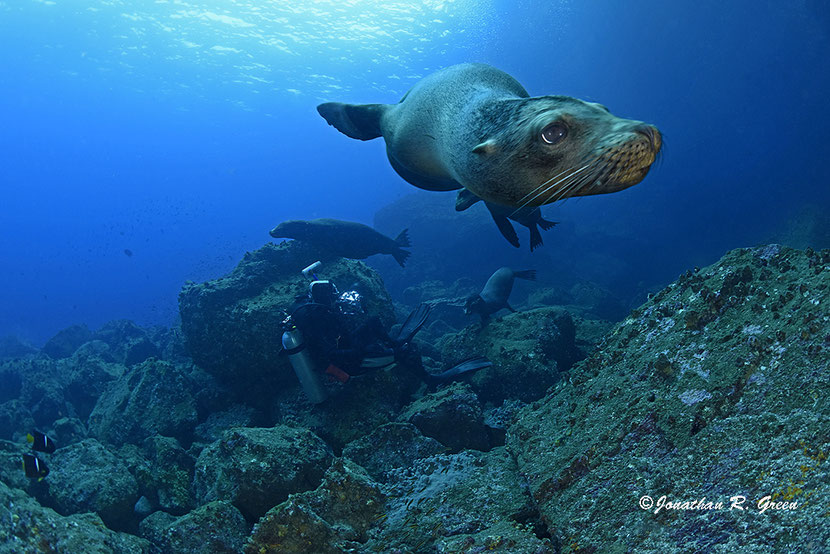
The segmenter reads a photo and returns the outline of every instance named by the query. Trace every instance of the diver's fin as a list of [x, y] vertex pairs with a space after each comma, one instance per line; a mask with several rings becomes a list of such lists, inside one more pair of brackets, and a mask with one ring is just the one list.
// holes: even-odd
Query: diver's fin
[[504, 236], [511, 245], [517, 248], [520, 246], [519, 240], [516, 232], [509, 220], [503, 216], [497, 216], [492, 214], [493, 215], [493, 219], [502, 235]]
[[536, 225], [537, 224], [532, 224], [528, 227], [530, 232], [530, 252], [534, 251], [539, 246], [543, 245], [543, 240], [540, 232]]
[[360, 140], [369, 140], [383, 136], [380, 127], [380, 121], [387, 108], [385, 104], [350, 104], [335, 102], [319, 104], [316, 109], [324, 119], [342, 133], [352, 138]]
[[399, 248], [392, 252], [391, 254], [401, 267], [405, 267], [405, 263], [408, 257], [410, 256], [411, 252]]
[[516, 278], [533, 281], [537, 280], [536, 279], [536, 269], [530, 269], [528, 270], [514, 271], [513, 275]]
[[539, 227], [543, 230], [548, 230], [552, 228], [558, 224], [558, 222], [556, 222], [550, 221], [540, 217], [538, 222], [537, 222]]
[[458, 193], [456, 198], [455, 209], [457, 211], [463, 211], [467, 209], [480, 200], [480, 198], [466, 188], [462, 188]]
[[394, 341], [400, 344], [409, 343], [415, 335], [421, 328], [427, 320], [432, 309], [430, 305], [422, 303], [408, 315]]
[[439, 374], [430, 375], [428, 379], [428, 384], [436, 384], [445, 383], [456, 379], [463, 375], [474, 372], [481, 369], [492, 366], [492, 363], [487, 358], [478, 356], [462, 361], [451, 368]]
[[403, 229], [399, 234], [394, 240], [395, 244], [400, 247], [410, 247], [411, 245], [410, 240], [408, 234], [408, 229]]

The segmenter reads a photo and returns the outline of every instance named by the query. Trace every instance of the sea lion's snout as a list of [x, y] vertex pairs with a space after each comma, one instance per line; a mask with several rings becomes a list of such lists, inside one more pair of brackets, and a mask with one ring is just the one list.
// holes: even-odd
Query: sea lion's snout
[[655, 126], [647, 124], [640, 124], [635, 130], [635, 132], [643, 136], [647, 139], [650, 146], [655, 155], [658, 153], [662, 145], [662, 136], [658, 129]]

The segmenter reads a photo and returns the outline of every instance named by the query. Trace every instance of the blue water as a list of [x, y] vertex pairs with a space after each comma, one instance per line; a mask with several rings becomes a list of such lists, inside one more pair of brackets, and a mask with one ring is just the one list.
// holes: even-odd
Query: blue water
[[[415, 190], [396, 175], [385, 160], [383, 142], [353, 142], [328, 127], [314, 110], [319, 101], [396, 102], [417, 79], [450, 64], [473, 61], [489, 63], [515, 76], [531, 94], [566, 94], [604, 103], [617, 115], [648, 121], [662, 129], [666, 143], [663, 160], [641, 184], [618, 194], [566, 202], [555, 216], [588, 231], [600, 227], [637, 247], [623, 254], [644, 283], [668, 281], [686, 268], [715, 261], [728, 249], [790, 236], [813, 223], [802, 214], [830, 209], [830, 143], [827, 139], [830, 43], [830, 12], [821, 1], [596, 2], [436, 0], [423, 2], [365, 1], [86, 1], [0, 0], [0, 335], [15, 334], [38, 345], [67, 324], [84, 323], [93, 328], [113, 318], [130, 318], [143, 325], [174, 323], [177, 293], [184, 281], [213, 279], [234, 267], [241, 255], [266, 243], [270, 227], [287, 218], [337, 217], [371, 224], [376, 210]], [[830, 247], [830, 238], [816, 231], [806, 235], [815, 247]], [[545, 249], [558, 248], [550, 238]]]

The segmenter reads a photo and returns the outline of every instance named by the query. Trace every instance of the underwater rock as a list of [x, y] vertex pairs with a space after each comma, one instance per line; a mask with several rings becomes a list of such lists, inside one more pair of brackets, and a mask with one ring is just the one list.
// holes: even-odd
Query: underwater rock
[[[523, 535], [523, 539], [516, 544], [528, 544], [538, 541], [532, 530], [537, 518], [530, 495], [522, 484], [515, 462], [504, 447], [497, 447], [488, 452], [466, 450], [457, 454], [442, 454], [415, 460], [412, 466], [391, 470], [387, 485], [388, 497], [383, 517], [370, 532], [372, 538], [363, 551], [395, 552], [397, 548], [404, 552], [428, 552], [448, 537], [471, 535], [482, 533], [498, 535], [490, 530], [504, 523], [515, 524], [516, 536]], [[482, 548], [463, 551], [472, 552], [486, 550]], [[526, 524], [531, 524], [530, 528], [519, 530]]]
[[362, 548], [369, 538], [368, 530], [379, 521], [384, 511], [385, 497], [379, 485], [373, 481], [361, 467], [344, 458], [334, 459], [319, 487], [313, 491], [289, 495], [289, 499], [268, 511], [256, 525], [244, 549], [245, 554], [312, 552], [323, 554], [366, 550]]
[[195, 505], [191, 487], [194, 473], [195, 459], [185, 451], [175, 438], [156, 435], [145, 440], [141, 449], [141, 464], [131, 469], [138, 479], [140, 491], [147, 496], [152, 505], [173, 515], [183, 515]]
[[[684, 274], [617, 325], [595, 354], [574, 366], [567, 382], [560, 383], [547, 397], [525, 408], [509, 430], [507, 444], [519, 464], [550, 533], [557, 538], [563, 552], [617, 551], [710, 551], [714, 549], [758, 551], [810, 551], [830, 543], [825, 502], [814, 500], [830, 495], [830, 316], [830, 251], [799, 251], [775, 245], [730, 251], [716, 265]], [[661, 497], [671, 502], [723, 502], [722, 509], [672, 509], [658, 505]], [[759, 503], [765, 501], [796, 503], [797, 508], [761, 512]], [[732, 496], [744, 497], [743, 510], [730, 509]]]
[[215, 501], [204, 505], [178, 518], [161, 511], [155, 512], [143, 520], [140, 525], [140, 534], [150, 541], [159, 551], [181, 554], [234, 554], [240, 552], [249, 532], [249, 527], [239, 510], [230, 503], [223, 501]]
[[396, 420], [401, 408], [411, 401], [411, 396], [422, 384], [419, 378], [403, 367], [397, 366], [387, 370], [381, 370], [354, 377], [344, 384], [335, 383], [331, 385], [331, 396], [323, 403], [313, 407], [300, 389], [294, 387], [275, 392], [273, 400], [277, 423], [309, 429], [337, 451], [350, 442], [371, 432], [377, 427]]
[[46, 342], [41, 351], [48, 355], [54, 359], [61, 359], [71, 356], [77, 348], [92, 338], [92, 333], [87, 326], [83, 324], [69, 326], [60, 331]]
[[[182, 322], [181, 328], [194, 361], [201, 367], [223, 381], [245, 391], [249, 398], [259, 391], [266, 393], [275, 387], [296, 384], [296, 378], [287, 360], [277, 355], [281, 347], [282, 321], [298, 295], [307, 295], [309, 282], [301, 273], [302, 269], [320, 259], [320, 252], [308, 245], [294, 241], [277, 245], [267, 244], [258, 250], [247, 253], [237, 267], [227, 276], [200, 284], [187, 283], [179, 294], [179, 305]], [[378, 316], [388, 328], [395, 320], [390, 298], [378, 274], [360, 261], [334, 259], [323, 263], [317, 271], [320, 278], [332, 280], [341, 292], [355, 288], [361, 293], [368, 313]]]
[[179, 437], [189, 435], [197, 421], [196, 405], [192, 392], [193, 385], [189, 377], [181, 368], [164, 361], [148, 360], [129, 369], [123, 376], [111, 383], [99, 399], [90, 415], [88, 424], [90, 434], [103, 441], [117, 445], [127, 442], [137, 443], [148, 437], [156, 434]]
[[234, 404], [226, 410], [209, 414], [205, 421], [201, 423], [195, 428], [194, 439], [203, 443], [211, 443], [220, 439], [223, 433], [228, 430], [235, 427], [257, 427], [257, 419], [256, 414], [253, 408], [240, 404]]
[[488, 431], [483, 422], [482, 409], [477, 397], [469, 386], [463, 383], [454, 383], [436, 392], [425, 396], [412, 403], [400, 414], [400, 419], [415, 425], [424, 435], [435, 439], [455, 453], [466, 448], [478, 450], [488, 450], [490, 446]]
[[64, 393], [67, 401], [72, 405], [76, 417], [87, 420], [99, 399], [111, 382], [125, 374], [126, 369], [123, 365], [113, 362], [110, 356], [100, 356], [98, 349], [93, 350], [86, 348], [92, 345], [107, 345], [100, 341], [90, 341], [78, 349], [71, 357], [66, 360], [66, 381]]
[[149, 331], [141, 327], [130, 320], [121, 319], [111, 321], [105, 324], [92, 335], [93, 339], [102, 341], [109, 345], [116, 360], [127, 367], [142, 362], [151, 357], [161, 357], [162, 348], [151, 340]]
[[386, 481], [388, 472], [401, 467], [409, 467], [417, 459], [426, 457], [445, 452], [446, 447], [433, 438], [423, 436], [416, 426], [409, 423], [392, 422], [379, 426], [373, 432], [347, 444], [342, 451], [343, 457], [352, 460], [361, 466], [375, 479], [382, 482]]
[[576, 326], [572, 316], [559, 308], [542, 308], [523, 312], [517, 312], [492, 321], [483, 328], [477, 323], [469, 326], [457, 334], [445, 336], [440, 343], [444, 359], [448, 365], [459, 359], [476, 355], [484, 355], [493, 362], [493, 366], [476, 372], [468, 381], [482, 401], [500, 403], [506, 399], [515, 399], [528, 402], [542, 397], [547, 389], [555, 383], [561, 371], [567, 370], [574, 362], [586, 355], [576, 346]]
[[109, 451], [95, 439], [86, 440], [58, 449], [51, 455], [48, 464], [51, 471], [45, 481], [48, 485], [48, 494], [45, 502], [64, 515], [89, 511], [96, 512], [109, 527], [116, 529], [130, 529], [134, 515], [133, 508], [139, 497], [137, 482], [122, 461]]
[[262, 516], [267, 510], [286, 499], [289, 494], [310, 490], [318, 485], [333, 456], [327, 444], [308, 430], [279, 425], [273, 428], [240, 428], [226, 431], [221, 438], [204, 449], [197, 459], [193, 487], [194, 493], [200, 504], [216, 500], [228, 500], [241, 510], [247, 520], [254, 520]]
[[100, 517], [92, 512], [68, 516], [61, 516], [52, 509], [42, 506], [35, 500], [19, 490], [9, 488], [4, 482], [0, 482], [0, 505], [4, 508], [3, 515], [0, 519], [0, 551], [7, 553], [53, 552], [111, 554], [147, 554], [150, 550], [150, 544], [145, 540], [129, 534], [113, 531], [105, 527]]
[[37, 354], [38, 350], [29, 344], [22, 341], [16, 336], [8, 335], [0, 338], [0, 360], [10, 358], [19, 358]]

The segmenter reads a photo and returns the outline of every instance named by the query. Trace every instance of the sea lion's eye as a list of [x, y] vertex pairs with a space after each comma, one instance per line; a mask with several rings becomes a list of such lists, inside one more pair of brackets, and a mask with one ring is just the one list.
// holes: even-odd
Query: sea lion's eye
[[556, 144], [566, 137], [567, 133], [567, 129], [565, 125], [558, 122], [550, 124], [543, 129], [541, 133], [541, 136], [544, 141], [549, 144]]

